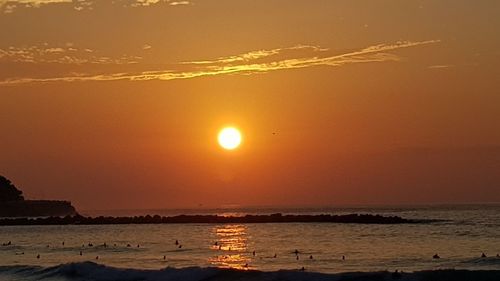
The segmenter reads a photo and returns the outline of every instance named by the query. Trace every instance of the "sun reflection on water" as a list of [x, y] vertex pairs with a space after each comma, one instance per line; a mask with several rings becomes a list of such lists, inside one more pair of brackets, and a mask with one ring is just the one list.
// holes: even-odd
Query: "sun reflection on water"
[[240, 269], [245, 270], [250, 268], [249, 264], [251, 260], [247, 255], [247, 227], [243, 225], [225, 225], [214, 227], [213, 231], [218, 239], [210, 247], [212, 250], [217, 251], [217, 255], [209, 259], [210, 263], [218, 267]]

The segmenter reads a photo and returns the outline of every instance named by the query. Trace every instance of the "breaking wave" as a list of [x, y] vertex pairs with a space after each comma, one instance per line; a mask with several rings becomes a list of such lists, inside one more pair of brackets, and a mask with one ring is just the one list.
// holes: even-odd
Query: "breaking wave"
[[161, 270], [151, 270], [129, 269], [111, 267], [90, 262], [64, 264], [52, 267], [18, 266], [0, 266], [0, 280], [4, 281], [23, 280], [48, 280], [109, 281], [168, 281], [172, 280], [191, 281], [241, 280], [248, 281], [260, 280], [273, 281], [291, 281], [324, 280], [341, 281], [345, 280], [354, 281], [367, 281], [371, 280], [382, 281], [390, 280], [413, 281], [427, 280], [436, 281], [459, 281], [463, 280], [488, 281], [500, 281], [500, 270], [478, 270], [474, 271], [466, 270], [433, 270], [405, 273], [381, 271], [377, 272], [338, 273], [330, 274], [302, 271], [284, 270], [269, 272], [250, 270], [246, 271], [229, 269], [192, 267], [178, 269], [169, 267]]

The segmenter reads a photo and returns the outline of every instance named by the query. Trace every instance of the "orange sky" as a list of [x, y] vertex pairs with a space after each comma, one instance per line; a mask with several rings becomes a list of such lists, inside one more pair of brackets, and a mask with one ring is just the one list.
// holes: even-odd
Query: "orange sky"
[[[69, 199], [80, 209], [166, 208], [239, 205], [305, 205], [500, 202], [500, 38], [498, 34], [500, 1], [311, 1], [200, 0], [184, 1], [138, 0], [95, 1], [48, 0], [0, 0], [0, 172], [21, 188], [29, 198]], [[244, 135], [244, 144], [236, 151], [225, 151], [217, 145], [217, 131], [228, 123], [239, 127]]]

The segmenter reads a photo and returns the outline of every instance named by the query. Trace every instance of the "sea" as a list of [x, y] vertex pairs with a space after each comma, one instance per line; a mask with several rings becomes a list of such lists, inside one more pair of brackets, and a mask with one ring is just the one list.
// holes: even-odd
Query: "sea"
[[0, 280], [251, 280], [494, 280], [500, 279], [500, 204], [477, 205], [392, 206], [329, 208], [238, 208], [178, 210], [93, 211], [85, 215], [141, 215], [216, 214], [226, 216], [242, 216], [248, 214], [378, 214], [386, 216], [398, 216], [409, 219], [424, 219], [430, 221], [425, 223], [384, 225], [370, 224], [310, 223], [211, 224], [74, 225], [54, 226], [0, 226], [0, 276]]

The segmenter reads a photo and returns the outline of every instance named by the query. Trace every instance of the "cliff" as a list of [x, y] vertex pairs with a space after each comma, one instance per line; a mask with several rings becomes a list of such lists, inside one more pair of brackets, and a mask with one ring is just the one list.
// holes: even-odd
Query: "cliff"
[[38, 200], [25, 200], [22, 194], [22, 191], [18, 190], [7, 178], [0, 176], [0, 217], [40, 217], [59, 216], [74, 215], [78, 213], [76, 211], [69, 201]]
[[0, 205], [0, 217], [37, 217], [60, 216], [72, 215], [76, 214], [76, 211], [69, 201], [36, 200], [25, 200], [21, 201], [1, 202]]

